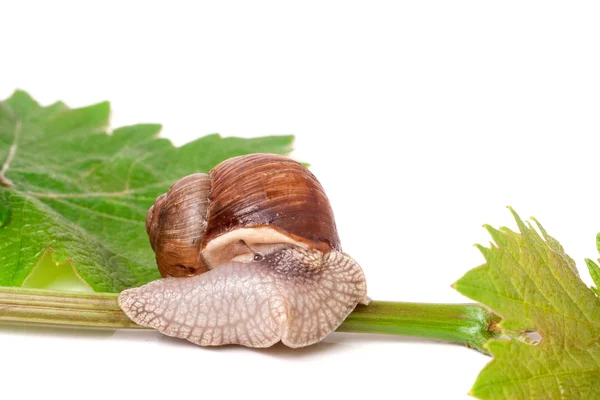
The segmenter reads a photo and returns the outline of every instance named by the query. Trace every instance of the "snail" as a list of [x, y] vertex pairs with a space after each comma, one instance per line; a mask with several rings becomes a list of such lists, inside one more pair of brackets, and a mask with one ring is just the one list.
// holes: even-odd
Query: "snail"
[[214, 167], [209, 174], [196, 173], [175, 182], [166, 193], [158, 197], [148, 212], [146, 228], [162, 279], [121, 292], [118, 299], [119, 305], [129, 318], [140, 325], [154, 328], [166, 335], [182, 338], [203, 346], [238, 344], [250, 347], [268, 347], [280, 341], [292, 348], [305, 346], [319, 342], [337, 328], [358, 303], [367, 303], [365, 276], [360, 266], [349, 256], [342, 251], [331, 207], [322, 187], [313, 174], [301, 164], [287, 157], [271, 154], [252, 154], [228, 159]]

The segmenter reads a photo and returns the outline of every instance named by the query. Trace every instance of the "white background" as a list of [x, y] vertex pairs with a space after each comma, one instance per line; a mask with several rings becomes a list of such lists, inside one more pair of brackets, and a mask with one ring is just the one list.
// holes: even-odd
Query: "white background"
[[[600, 121], [600, 11], [594, 2], [483, 2], [479, 1], [361, 2], [213, 2], [114, 3], [2, 2], [0, 17], [0, 98], [7, 98], [15, 88], [26, 89], [44, 105], [60, 99], [75, 107], [106, 100], [112, 101], [114, 126], [142, 122], [163, 122], [165, 135], [179, 145], [209, 132], [248, 137], [270, 134], [297, 134], [294, 157], [309, 162], [331, 198], [345, 250], [362, 263], [373, 299], [430, 302], [465, 302], [449, 285], [484, 260], [472, 245], [489, 241], [481, 224], [515, 226], [505, 206], [512, 205], [524, 218], [534, 214], [577, 261], [586, 282], [590, 283], [582, 259], [596, 256], [595, 235], [600, 229], [600, 205], [597, 192]], [[322, 344], [293, 352], [279, 345], [263, 351], [235, 347], [204, 349], [150, 332], [90, 332], [1, 326], [0, 331], [0, 397], [5, 398], [92, 398], [241, 398], [286, 399], [347, 398], [464, 399], [479, 371], [490, 359], [460, 346], [400, 338], [333, 334]]]

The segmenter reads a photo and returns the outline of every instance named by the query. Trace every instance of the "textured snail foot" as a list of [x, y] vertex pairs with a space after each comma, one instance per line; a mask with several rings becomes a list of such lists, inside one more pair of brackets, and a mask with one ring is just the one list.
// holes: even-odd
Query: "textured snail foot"
[[[281, 340], [288, 347], [301, 347], [319, 342], [338, 327], [359, 302], [366, 299], [366, 282], [360, 266], [344, 253], [334, 252], [323, 255], [319, 252], [301, 251], [296, 249], [266, 257], [259, 262], [244, 263], [232, 262], [200, 275], [182, 278], [167, 278], [155, 281], [141, 287], [123, 291], [118, 298], [119, 305], [129, 318], [140, 325], [151, 327], [169, 336], [179, 337], [201, 346], [214, 346], [228, 344], [238, 344], [250, 347], [269, 347]], [[302, 262], [297, 258], [300, 251]]]

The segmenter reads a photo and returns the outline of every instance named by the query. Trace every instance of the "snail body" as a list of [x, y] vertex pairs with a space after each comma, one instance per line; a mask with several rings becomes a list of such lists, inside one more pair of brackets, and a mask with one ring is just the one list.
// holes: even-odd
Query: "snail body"
[[318, 342], [338, 327], [359, 302], [366, 300], [366, 285], [363, 272], [356, 262], [342, 252], [332, 209], [321, 185], [311, 172], [299, 163], [286, 157], [270, 154], [253, 154], [224, 160], [207, 174], [193, 174], [174, 183], [166, 194], [159, 196], [148, 212], [146, 228], [162, 279], [138, 288], [126, 290], [119, 296], [119, 304], [129, 317], [139, 324], [153, 327], [168, 335], [184, 338], [199, 345], [217, 345], [235, 343], [253, 347], [267, 347], [280, 340], [290, 347], [299, 347]]

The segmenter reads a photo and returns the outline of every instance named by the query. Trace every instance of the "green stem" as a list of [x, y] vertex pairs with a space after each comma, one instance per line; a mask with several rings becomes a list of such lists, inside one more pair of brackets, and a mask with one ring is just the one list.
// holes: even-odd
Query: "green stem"
[[110, 293], [88, 293], [51, 291], [47, 290], [4, 287], [0, 287], [0, 322], [23, 322], [80, 327], [115, 328], [141, 328], [127, 317], [118, 306], [117, 301], [118, 294]]
[[500, 319], [484, 306], [477, 304], [445, 304], [372, 301], [368, 306], [360, 305], [351, 313], [336, 331], [345, 332], [387, 334], [428, 338], [460, 343], [487, 354], [487, 350], [483, 346], [489, 339], [502, 337], [496, 326]]
[[[486, 308], [478, 304], [433, 304], [372, 301], [368, 306], [360, 305], [352, 312], [336, 331], [343, 332], [385, 334], [428, 338], [460, 343], [483, 352], [487, 353], [483, 346], [489, 339], [501, 336], [495, 326], [499, 318]], [[117, 302], [118, 293], [92, 293], [62, 292], [34, 289], [0, 287], [0, 322], [27, 322], [31, 323], [102, 328], [142, 328], [130, 320], [119, 308]]]

